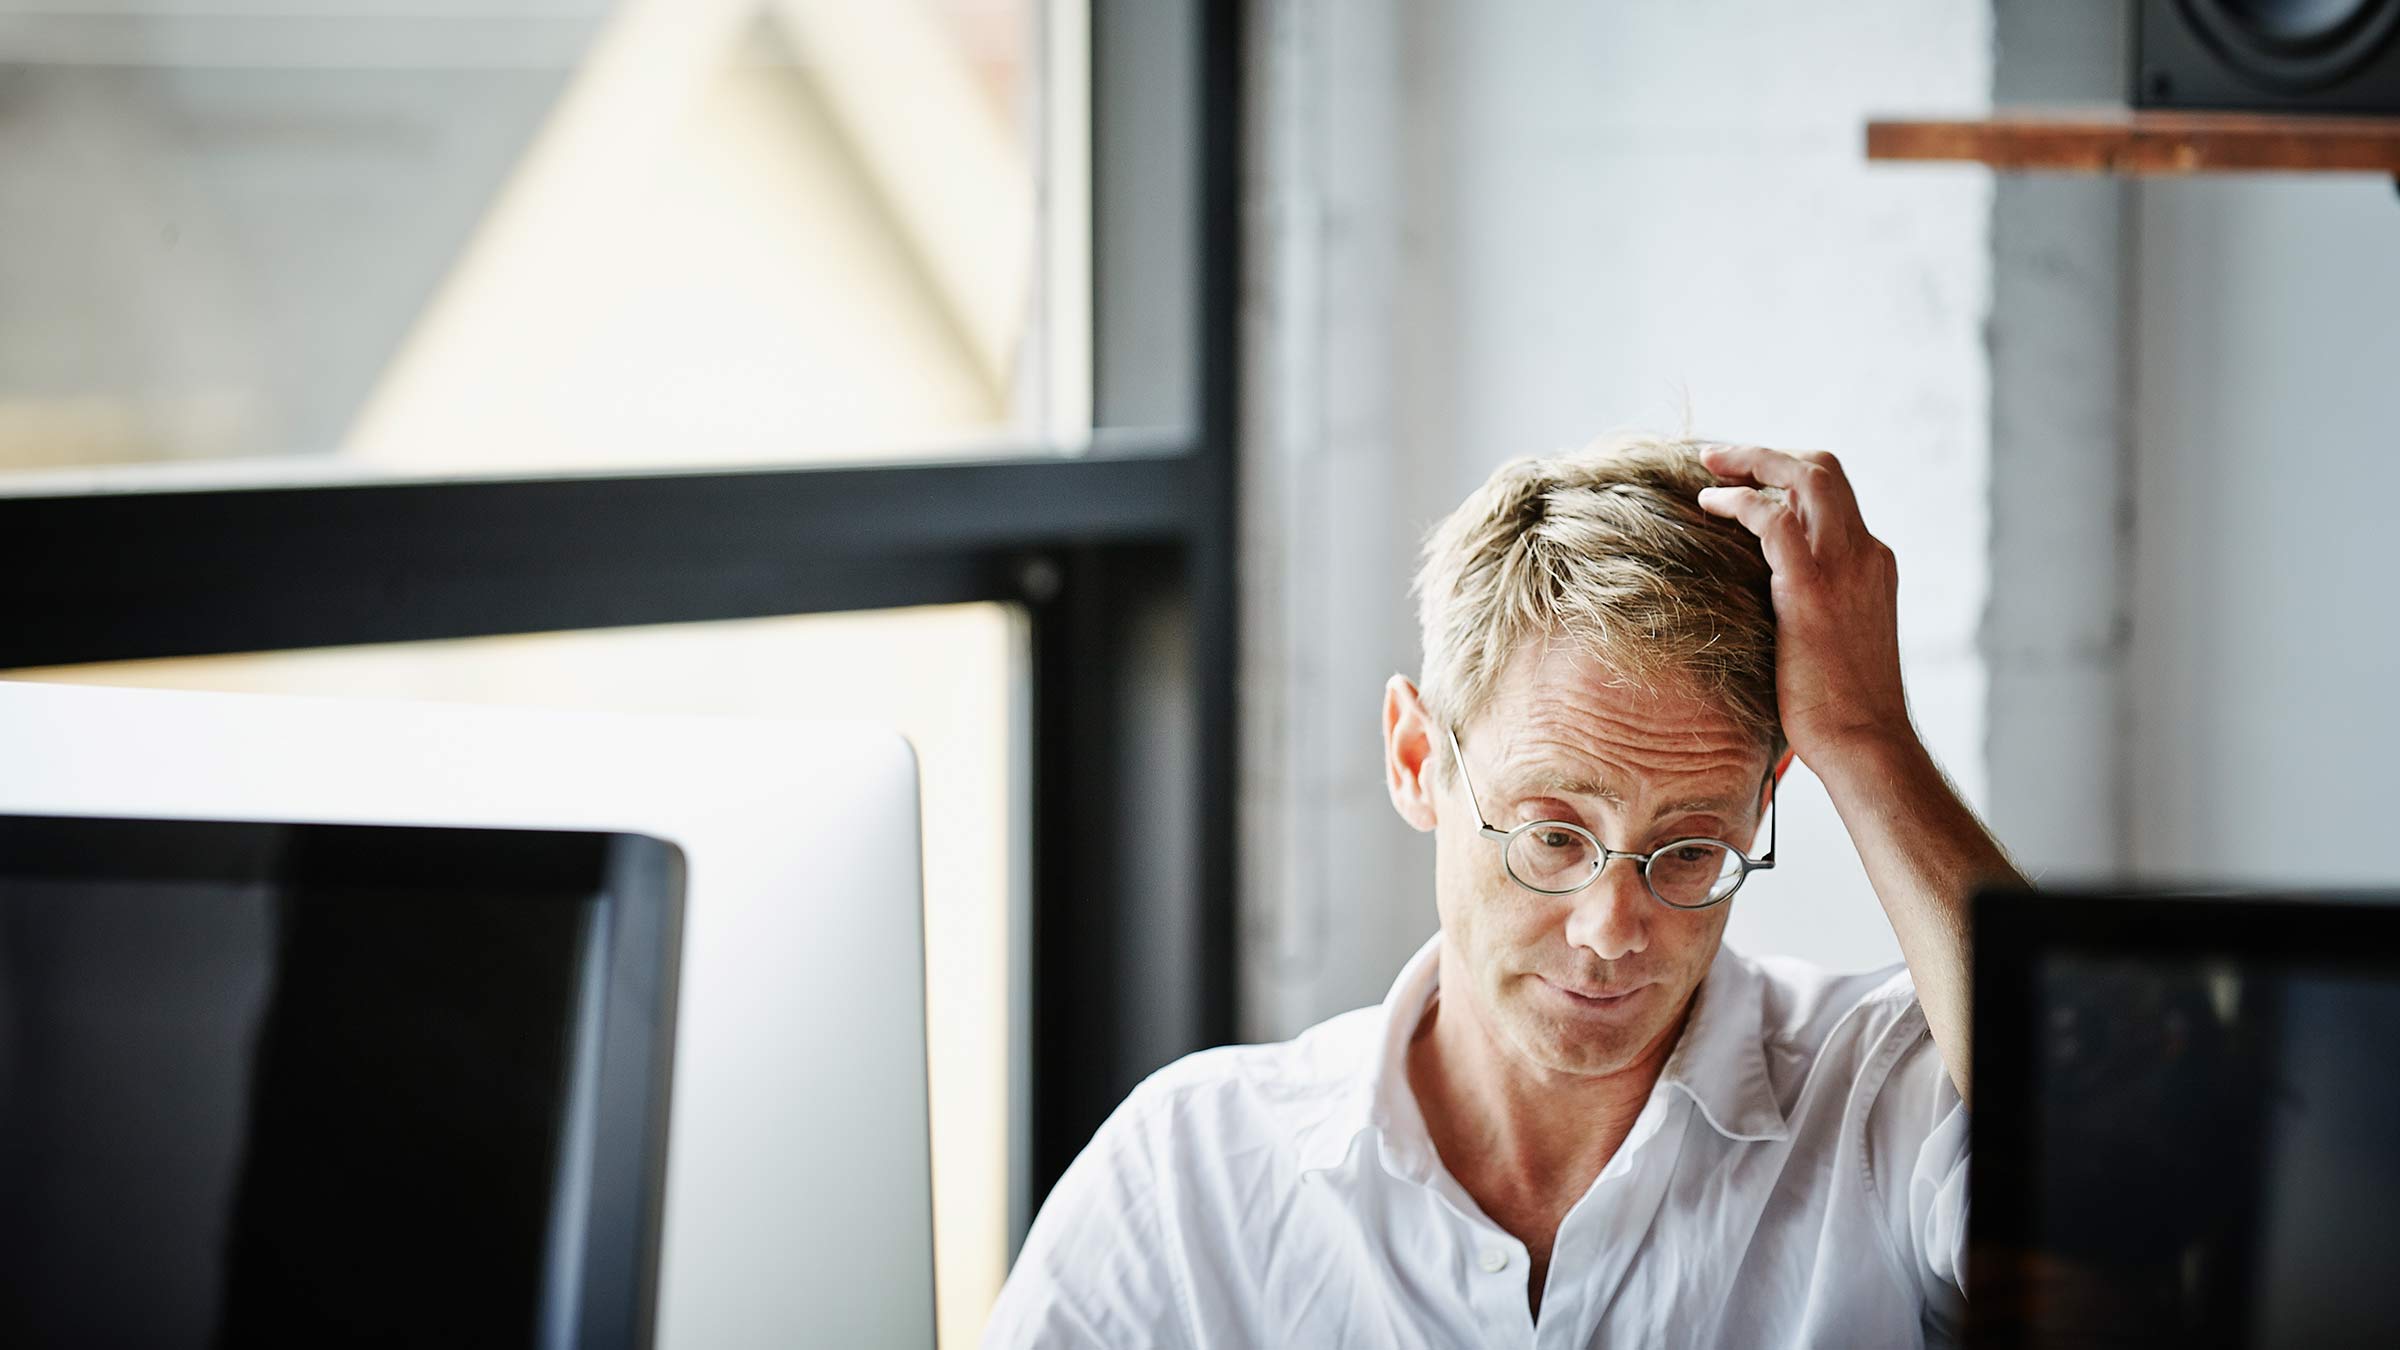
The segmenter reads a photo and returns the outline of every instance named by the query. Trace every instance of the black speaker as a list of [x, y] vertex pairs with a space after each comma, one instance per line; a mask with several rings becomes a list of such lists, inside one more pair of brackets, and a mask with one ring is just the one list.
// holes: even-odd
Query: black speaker
[[2133, 104], [2153, 108], [2400, 113], [2400, 0], [2138, 0]]

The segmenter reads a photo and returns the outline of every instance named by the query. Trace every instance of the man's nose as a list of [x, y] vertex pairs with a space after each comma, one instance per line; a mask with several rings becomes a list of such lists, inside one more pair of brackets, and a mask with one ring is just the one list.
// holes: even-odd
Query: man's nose
[[1573, 906], [1568, 917], [1566, 935], [1571, 944], [1588, 947], [1603, 960], [1613, 961], [1647, 949], [1647, 924], [1657, 903], [1646, 886], [1638, 861], [1613, 857], [1590, 886], [1570, 897]]

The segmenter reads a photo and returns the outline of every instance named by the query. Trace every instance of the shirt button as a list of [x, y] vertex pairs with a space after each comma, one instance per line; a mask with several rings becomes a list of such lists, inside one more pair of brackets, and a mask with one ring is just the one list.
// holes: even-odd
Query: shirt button
[[1506, 1268], [1509, 1258], [1506, 1251], [1496, 1248], [1487, 1248], [1479, 1255], [1479, 1263], [1482, 1270], [1488, 1273], [1498, 1273]]

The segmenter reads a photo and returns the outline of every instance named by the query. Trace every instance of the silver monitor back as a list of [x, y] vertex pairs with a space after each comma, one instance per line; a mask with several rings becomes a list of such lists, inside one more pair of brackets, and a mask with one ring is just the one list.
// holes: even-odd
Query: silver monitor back
[[751, 1345], [929, 1346], [935, 1339], [917, 781], [914, 754], [894, 731], [856, 723], [747, 721], [0, 683], [0, 813], [210, 820], [608, 830], [654, 835], [682, 847], [688, 868], [659, 1285], [657, 1344], [672, 1350]]

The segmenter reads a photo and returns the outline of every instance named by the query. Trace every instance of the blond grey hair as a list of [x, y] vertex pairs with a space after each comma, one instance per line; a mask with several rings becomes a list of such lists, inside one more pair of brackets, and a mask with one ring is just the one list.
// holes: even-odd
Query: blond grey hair
[[1515, 460], [1502, 466], [1429, 534], [1416, 584], [1423, 648], [1421, 698], [1439, 723], [1456, 728], [1486, 709], [1508, 662], [1528, 640], [1569, 645], [1588, 655], [1624, 684], [1673, 688], [1717, 705], [1775, 756], [1784, 746], [1775, 697], [1775, 628], [1769, 590], [1770, 570], [1756, 538], [1740, 524], [1702, 512], [1696, 494], [1717, 481], [1698, 459], [1702, 441], [1638, 434], [1608, 438], [1581, 451]]

